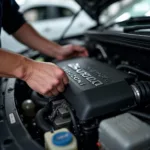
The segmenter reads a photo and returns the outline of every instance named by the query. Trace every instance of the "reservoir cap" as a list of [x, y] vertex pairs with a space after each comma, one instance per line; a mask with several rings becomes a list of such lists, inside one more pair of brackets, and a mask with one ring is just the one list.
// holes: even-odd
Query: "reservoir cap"
[[68, 132], [61, 132], [54, 134], [52, 139], [52, 143], [57, 146], [66, 146], [72, 142], [73, 138], [72, 134]]

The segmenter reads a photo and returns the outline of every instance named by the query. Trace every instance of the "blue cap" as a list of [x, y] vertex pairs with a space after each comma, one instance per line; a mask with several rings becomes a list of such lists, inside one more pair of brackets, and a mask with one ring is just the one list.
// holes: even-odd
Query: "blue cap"
[[60, 132], [55, 134], [54, 134], [52, 138], [52, 143], [57, 146], [66, 146], [70, 144], [72, 142], [73, 138], [72, 134], [69, 132]]

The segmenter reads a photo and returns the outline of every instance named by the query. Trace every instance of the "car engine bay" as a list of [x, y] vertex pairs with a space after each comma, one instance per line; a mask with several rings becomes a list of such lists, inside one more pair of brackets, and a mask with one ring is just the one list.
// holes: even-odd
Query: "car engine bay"
[[60, 67], [66, 72], [69, 78], [69, 84], [66, 88], [65, 92], [55, 97], [45, 97], [33, 91], [27, 86], [25, 82], [12, 78], [8, 79], [6, 78], [2, 79], [2, 86], [0, 106], [0, 126], [3, 132], [0, 137], [4, 143], [0, 143], [0, 147], [5, 150], [13, 149], [19, 150], [20, 146], [24, 149], [40, 150], [44, 149], [45, 142], [44, 135], [47, 132], [53, 132], [62, 128], [66, 128], [76, 137], [79, 150], [139, 150], [148, 150], [150, 146], [150, 76], [149, 57], [150, 59], [149, 42], [149, 36], [143, 34], [123, 33], [112, 31], [102, 31], [92, 30], [87, 32], [84, 36], [61, 40], [61, 44], [70, 44], [79, 43], [87, 48], [89, 52], [89, 58], [74, 58], [69, 60], [59, 61], [47, 57], [32, 50], [28, 50], [23, 53], [24, 55], [39, 61], [39, 60], [56, 63]]

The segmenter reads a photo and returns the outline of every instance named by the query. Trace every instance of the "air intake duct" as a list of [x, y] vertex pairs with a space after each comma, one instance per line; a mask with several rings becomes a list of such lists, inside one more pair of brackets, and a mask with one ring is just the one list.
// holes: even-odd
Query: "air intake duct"
[[145, 105], [150, 104], [150, 82], [148, 81], [139, 81], [141, 82], [137, 82], [132, 85], [131, 86], [134, 93], [136, 99], [136, 103], [141, 106], [141, 105]]

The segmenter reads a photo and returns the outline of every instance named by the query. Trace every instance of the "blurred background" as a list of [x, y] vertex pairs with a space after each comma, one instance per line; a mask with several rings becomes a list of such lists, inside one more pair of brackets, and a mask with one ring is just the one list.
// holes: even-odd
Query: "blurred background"
[[[79, 5], [73, 0], [16, 0], [16, 1], [20, 7], [20, 12], [22, 12], [26, 20], [43, 36], [50, 40], [58, 40], [62, 37], [61, 36], [70, 23], [72, 19], [79, 11], [81, 9]], [[101, 25], [106, 24], [113, 22], [120, 22], [129, 19], [130, 17], [145, 16], [150, 16], [150, 0], [124, 0], [113, 3], [109, 7], [105, 8], [103, 12], [99, 15], [99, 21]], [[65, 35], [65, 37], [69, 37], [78, 35], [82, 34], [87, 30], [95, 26], [97, 21], [93, 20], [84, 10], [79, 13], [79, 14]], [[5, 31], [2, 30], [2, 47], [9, 50], [15, 50], [15, 52], [19, 52], [24, 49], [26, 49], [26, 46], [16, 41], [13, 37], [8, 35]]]

